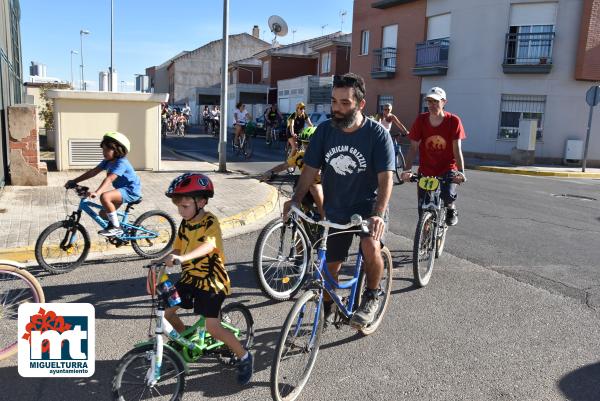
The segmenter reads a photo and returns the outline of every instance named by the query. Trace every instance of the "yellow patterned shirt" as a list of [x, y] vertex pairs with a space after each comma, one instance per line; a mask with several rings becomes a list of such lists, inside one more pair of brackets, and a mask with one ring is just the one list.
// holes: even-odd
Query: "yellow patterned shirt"
[[[303, 150], [298, 150], [295, 155], [290, 157], [287, 159], [287, 163], [289, 167], [296, 167], [301, 171], [303, 170], [304, 166], [304, 155], [305, 151]], [[315, 179], [315, 184], [319, 184], [321, 180], [320, 174], [319, 173]]]
[[222, 235], [218, 219], [211, 212], [206, 212], [200, 220], [196, 221], [190, 221], [182, 220], [173, 247], [174, 250], [179, 250], [181, 255], [189, 253], [203, 243], [210, 243], [215, 246], [214, 250], [206, 255], [183, 263], [182, 270], [181, 283], [192, 285], [204, 291], [217, 293], [222, 292], [226, 295], [231, 294], [230, 284], [230, 280], [225, 269], [225, 261], [223, 248]]

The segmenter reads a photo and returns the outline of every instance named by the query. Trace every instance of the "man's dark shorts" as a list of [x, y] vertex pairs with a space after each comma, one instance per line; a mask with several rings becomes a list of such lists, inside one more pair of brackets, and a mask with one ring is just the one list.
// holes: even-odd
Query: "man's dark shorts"
[[[327, 242], [327, 248], [326, 261], [327, 263], [344, 261], [348, 256], [349, 249], [352, 243], [354, 236], [357, 235], [361, 238], [370, 236], [370, 234], [364, 233], [351, 233], [335, 234], [340, 231], [332, 228], [329, 231]], [[384, 221], [386, 225], [385, 231], [380, 241], [382, 247], [384, 246], [385, 238], [385, 234], [387, 231], [389, 212], [387, 209], [384, 217]]]
[[195, 315], [202, 315], [207, 318], [218, 318], [220, 313], [221, 307], [227, 295], [221, 292], [217, 293], [205, 291], [189, 284], [184, 284], [178, 281], [175, 285], [181, 299], [180, 307], [184, 309], [193, 309]]

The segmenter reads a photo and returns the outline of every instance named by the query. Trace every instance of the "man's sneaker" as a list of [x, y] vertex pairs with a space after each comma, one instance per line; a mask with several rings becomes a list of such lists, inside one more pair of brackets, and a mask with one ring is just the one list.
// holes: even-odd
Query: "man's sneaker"
[[253, 356], [248, 350], [248, 356], [245, 360], [239, 360], [237, 369], [238, 371], [237, 380], [240, 385], [244, 385], [248, 383], [252, 377], [253, 371]]
[[446, 220], [446, 224], [449, 226], [454, 226], [457, 224], [458, 220], [458, 213], [456, 209], [447, 209]]
[[324, 325], [325, 329], [329, 325], [334, 323], [336, 310], [336, 306], [333, 301], [324, 301], [323, 303], [324, 319]]
[[123, 234], [123, 230], [119, 227], [115, 227], [114, 225], [110, 224], [109, 224], [106, 229], [101, 230], [97, 233], [99, 234], [106, 237], [118, 236]]
[[351, 326], [363, 327], [373, 322], [375, 318], [380, 305], [379, 293], [379, 289], [375, 290], [371, 290], [367, 289], [363, 294], [363, 298], [361, 304], [357, 310], [353, 315], [350, 322]]

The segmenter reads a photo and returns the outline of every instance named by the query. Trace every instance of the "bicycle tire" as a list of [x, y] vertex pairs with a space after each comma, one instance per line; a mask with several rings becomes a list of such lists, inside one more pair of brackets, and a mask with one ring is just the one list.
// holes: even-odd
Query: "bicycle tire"
[[[157, 258], [166, 254], [170, 249], [174, 241], [177, 230], [175, 220], [167, 213], [160, 210], [152, 210], [142, 214], [139, 218], [137, 218], [134, 224], [135, 226], [159, 232], [158, 237], [160, 244], [157, 250], [153, 251], [149, 251], [142, 248], [143, 247], [142, 243], [151, 241], [144, 239], [131, 240], [132, 247], [138, 255], [144, 258]], [[168, 224], [168, 228], [166, 227], [161, 231], [149, 228], [144, 226], [144, 221], [155, 216], [159, 216], [165, 219]], [[135, 236], [135, 228], [133, 234]]]
[[[128, 351], [118, 362], [112, 382], [112, 387], [113, 399], [118, 401], [139, 400], [147, 394], [153, 399], [152, 390], [162, 382], [166, 381], [165, 377], [171, 371], [165, 370], [170, 364], [173, 368], [174, 374], [168, 376], [167, 379], [174, 377], [177, 381], [176, 391], [167, 392], [174, 395], [169, 401], [181, 401], [185, 388], [185, 368], [180, 358], [171, 350], [165, 347], [163, 350], [163, 359], [161, 369], [161, 377], [158, 383], [153, 387], [148, 387], [145, 381], [145, 377], [148, 370], [151, 366], [151, 358], [153, 358], [153, 344], [148, 344]], [[138, 379], [138, 386], [144, 389], [138, 396], [130, 398], [125, 398], [125, 394], [132, 393], [124, 391], [123, 384], [123, 376], [127, 373], [128, 378], [127, 382], [132, 382], [133, 378]], [[146, 364], [138, 368], [139, 376], [126, 370], [137, 360]], [[155, 394], [168, 394], [162, 387], [160, 393], [155, 390]]]
[[[391, 296], [391, 292], [393, 281], [393, 262], [391, 254], [387, 247], [383, 247], [381, 250], [384, 266], [383, 274], [381, 282], [381, 287], [382, 293], [380, 296], [384, 298], [380, 303], [379, 309], [372, 323], [361, 328], [358, 330], [364, 335], [369, 335], [375, 332], [383, 321], [383, 318], [388, 307]], [[366, 275], [363, 269], [359, 277], [359, 285], [357, 293], [358, 298], [354, 305], [360, 305], [361, 298], [364, 290], [366, 287]]]
[[438, 230], [442, 230], [442, 233], [439, 235], [436, 234], [436, 240], [435, 257], [436, 259], [440, 257], [443, 253], [443, 252], [445, 245], [446, 236], [448, 229], [448, 227], [444, 220], [445, 220], [446, 213], [443, 213], [444, 218], [442, 220], [442, 227]]
[[246, 159], [248, 159], [252, 156], [253, 152], [253, 147], [251, 137], [248, 135], [246, 135], [246, 138], [243, 144], [241, 155]]
[[[291, 246], [287, 249], [282, 249], [281, 256], [279, 253], [279, 246], [283, 246], [281, 236], [273, 238], [276, 248], [268, 245], [271, 237], [284, 228], [284, 221], [280, 218], [276, 218], [268, 223], [262, 230], [255, 245], [253, 257], [253, 265], [259, 286], [264, 295], [271, 299], [278, 301], [282, 301], [287, 300], [295, 296], [301, 288], [306, 276], [307, 269], [311, 262], [311, 258], [310, 243], [307, 236], [300, 227], [296, 232], [299, 240], [303, 248], [300, 260], [294, 260], [291, 266], [281, 268], [281, 264], [274, 266], [270, 265], [265, 270], [265, 248], [268, 246], [278, 253], [273, 259], [278, 262], [287, 255], [291, 255]], [[277, 282], [281, 279], [281, 286], [278, 288], [272, 281], [267, 273], [272, 269], [275, 269], [271, 278]], [[289, 277], [298, 277], [292, 282]], [[291, 227], [285, 230], [291, 234]], [[290, 285], [283, 281], [287, 278]], [[290, 245], [293, 239], [290, 234]]]
[[[254, 322], [249, 308], [243, 304], [238, 302], [226, 304], [221, 310], [221, 321], [229, 324], [239, 329], [241, 334], [237, 338], [245, 349], [249, 349], [253, 346], [254, 336]], [[243, 320], [243, 326], [236, 322], [233, 317], [236, 312], [240, 313]]]
[[[306, 311], [305, 307], [309, 302], [314, 305], [319, 306], [321, 296], [320, 292], [308, 291], [301, 296], [294, 304], [288, 315], [281, 331], [271, 369], [270, 382], [271, 394], [274, 401], [292, 401], [297, 399], [308, 380], [315, 363], [319, 349], [323, 330], [324, 316], [322, 307], [318, 309], [318, 316], [316, 316], [317, 308], [311, 313]], [[306, 365], [301, 370], [298, 380], [289, 392], [285, 391], [288, 386], [282, 382], [289, 377], [282, 372], [282, 363], [290, 360], [294, 356], [288, 353], [294, 351], [307, 355]], [[306, 345], [295, 343], [300, 334], [308, 334], [308, 340]], [[301, 319], [307, 315], [313, 318], [303, 324]], [[288, 335], [293, 329], [292, 339], [288, 340]], [[316, 333], [313, 338], [312, 332]]]
[[[61, 274], [71, 271], [80, 266], [84, 263], [91, 247], [91, 244], [88, 232], [80, 223], [74, 223], [67, 220], [63, 220], [52, 224], [42, 231], [36, 241], [35, 248], [35, 254], [36, 260], [41, 267], [52, 274]], [[68, 253], [77, 246], [71, 245], [68, 250], [62, 250], [59, 248], [61, 243], [67, 234], [66, 230], [71, 229], [74, 224], [76, 231], [80, 233], [83, 240], [82, 250], [80, 256], [74, 261], [66, 263], [52, 263], [53, 255], [48, 252], [58, 251], [59, 255], [64, 252]], [[52, 233], [65, 228], [64, 234], [59, 237], [60, 240], [56, 246], [52, 247], [44, 248], [44, 245]]]
[[[30, 273], [23, 269], [13, 262], [0, 260], [0, 305], [2, 305], [2, 313], [0, 313], [0, 360], [6, 359], [13, 355], [17, 352], [18, 336], [17, 318], [19, 305], [27, 302], [36, 303], [45, 303], [45, 298], [43, 290], [38, 280]], [[11, 288], [11, 283], [16, 284], [15, 288], [19, 287], [23, 288], [14, 290], [14, 298], [10, 298], [13, 289]], [[5, 345], [4, 339], [9, 339]], [[14, 331], [10, 329], [14, 327]]]
[[405, 161], [404, 157], [400, 148], [399, 149], [395, 156], [395, 164], [396, 164], [394, 174], [396, 176], [397, 182], [398, 185], [402, 185], [404, 182], [401, 178], [402, 171], [404, 170], [405, 165]]
[[[413, 273], [416, 285], [420, 287], [426, 286], [430, 280], [432, 274], [435, 257], [435, 216], [429, 211], [423, 211], [416, 228], [413, 247]], [[423, 274], [420, 273], [423, 269]]]

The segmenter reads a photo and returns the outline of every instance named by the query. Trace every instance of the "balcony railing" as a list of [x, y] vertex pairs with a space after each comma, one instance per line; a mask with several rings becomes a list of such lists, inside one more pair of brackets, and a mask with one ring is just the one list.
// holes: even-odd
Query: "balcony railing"
[[442, 39], [429, 40], [416, 45], [416, 63], [412, 74], [421, 76], [440, 75], [446, 75], [448, 67], [448, 58], [450, 41], [446, 38]]
[[396, 48], [388, 47], [373, 50], [373, 62], [371, 72], [371, 78], [390, 78], [395, 75], [396, 67]]
[[506, 34], [505, 50], [503, 67], [504, 73], [550, 73], [552, 66], [552, 58], [553, 44], [555, 32], [546, 32], [544, 33], [510, 33]]

